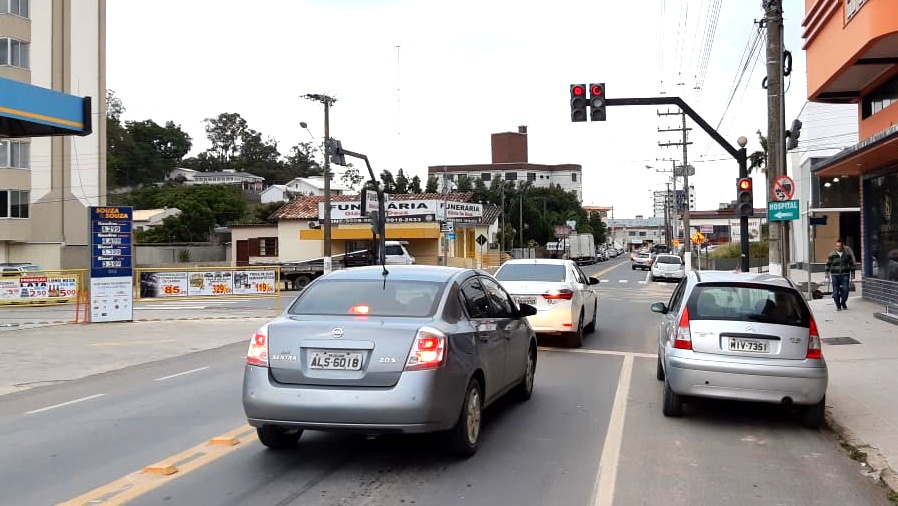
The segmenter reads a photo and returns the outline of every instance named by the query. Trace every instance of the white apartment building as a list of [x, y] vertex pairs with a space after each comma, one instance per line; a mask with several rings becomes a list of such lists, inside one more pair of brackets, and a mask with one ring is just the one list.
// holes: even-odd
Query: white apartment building
[[84, 137], [66, 136], [0, 140], [0, 209], [0, 262], [31, 262], [46, 269], [89, 267], [88, 207], [105, 204], [106, 183], [105, 76], [105, 0], [0, 0], [0, 77], [76, 96], [91, 97], [93, 133]]

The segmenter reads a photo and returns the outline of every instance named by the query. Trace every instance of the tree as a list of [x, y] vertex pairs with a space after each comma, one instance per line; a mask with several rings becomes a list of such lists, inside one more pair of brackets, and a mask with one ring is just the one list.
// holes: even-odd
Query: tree
[[201, 185], [187, 186], [170, 184], [160, 188], [151, 188], [129, 194], [123, 200], [125, 204], [140, 208], [178, 208], [181, 212], [178, 216], [166, 217], [160, 226], [138, 233], [138, 242], [177, 242], [206, 241], [215, 227], [247, 219], [247, 205], [239, 188], [228, 185]]
[[402, 194], [409, 193], [408, 189], [409, 185], [409, 181], [402, 168], [400, 168], [395, 179], [395, 188], [393, 193]]
[[421, 182], [421, 178], [419, 176], [415, 175], [412, 179], [408, 187], [409, 193], [416, 194], [422, 194]]
[[343, 183], [351, 189], [355, 189], [364, 179], [364, 176], [360, 173], [359, 169], [355, 168], [352, 163], [348, 163], [340, 178]]
[[465, 175], [459, 175], [456, 186], [456, 191], [461, 192], [468, 192], [472, 190], [474, 186], [473, 180], [469, 177]]
[[107, 121], [113, 121], [117, 123], [121, 121], [121, 116], [125, 111], [122, 101], [116, 96], [114, 90], [106, 90], [106, 109]]
[[424, 192], [427, 193], [436, 193], [438, 188], [439, 183], [437, 177], [433, 175], [430, 175], [427, 180], [426, 185]]
[[319, 150], [315, 145], [309, 142], [300, 142], [290, 148], [285, 164], [288, 170], [297, 177], [319, 176], [323, 175], [323, 169], [319, 163], [314, 159]]
[[208, 138], [212, 145], [209, 151], [216, 155], [221, 162], [226, 162], [236, 157], [240, 151], [240, 146], [247, 132], [247, 122], [240, 114], [234, 113], [221, 113], [215, 118], [205, 118], [205, 130]]
[[756, 151], [749, 155], [749, 166], [748, 168], [749, 172], [756, 170], [765, 174], [767, 173], [768, 148], [768, 143], [767, 138], [763, 136], [761, 130], [758, 130], [757, 133], [762, 150]]
[[396, 193], [396, 182], [393, 175], [391, 171], [384, 169], [380, 175], [381, 181], [383, 185], [384, 192], [388, 194]]

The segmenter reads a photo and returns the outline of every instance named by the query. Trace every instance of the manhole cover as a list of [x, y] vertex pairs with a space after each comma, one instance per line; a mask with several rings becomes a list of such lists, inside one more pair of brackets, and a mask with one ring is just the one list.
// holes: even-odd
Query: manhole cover
[[823, 342], [830, 345], [842, 345], [857, 344], [861, 344], [861, 342], [856, 340], [851, 337], [845, 336], [839, 337], [828, 337], [822, 338]]

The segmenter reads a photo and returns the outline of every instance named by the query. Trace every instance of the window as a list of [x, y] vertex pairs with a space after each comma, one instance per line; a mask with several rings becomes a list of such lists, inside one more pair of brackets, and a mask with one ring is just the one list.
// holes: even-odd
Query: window
[[259, 238], [252, 238], [248, 239], [248, 255], [255, 257], [272, 257], [278, 255], [278, 241], [277, 237], [261, 237]]
[[29, 69], [29, 43], [9, 38], [0, 38], [0, 65], [9, 65]]
[[561, 264], [522, 264], [506, 263], [499, 269], [494, 277], [500, 281], [532, 281], [555, 282], [564, 282], [566, 278], [565, 270], [565, 266]]
[[527, 173], [527, 181], [532, 182], [536, 181], [536, 173], [529, 172], [531, 173]]
[[573, 182], [577, 182], [577, 173], [572, 173], [571, 176], [571, 181]]
[[876, 88], [862, 99], [862, 118], [866, 118], [898, 102], [898, 76], [895, 76], [890, 79]]
[[29, 218], [30, 214], [29, 210], [30, 204], [30, 192], [18, 190], [0, 190], [0, 218]]
[[26, 18], [29, 18], [29, 0], [0, 0], [0, 14], [11, 14]]
[[467, 283], [462, 287], [461, 292], [468, 315], [472, 319], [488, 318], [490, 315], [490, 303], [479, 280], [475, 279]]
[[25, 169], [30, 168], [30, 144], [25, 142], [11, 141], [0, 141], [0, 168], [4, 168], [8, 167], [15, 168], [21, 168]]
[[481, 283], [492, 305], [492, 309], [494, 316], [501, 318], [512, 318], [515, 314], [514, 308], [507, 293], [501, 287], [491, 280], [486, 278], [482, 278]]
[[481, 180], [484, 181], [491, 181], [491, 173], [482, 173], [481, 176]]
[[364, 314], [370, 316], [424, 317], [433, 315], [445, 287], [444, 283], [410, 280], [389, 280], [385, 283], [380, 279], [356, 279], [328, 280], [324, 279], [306, 287], [290, 308], [288, 313], [303, 315], [329, 315]]
[[722, 283], [698, 285], [690, 297], [687, 307], [691, 318], [697, 320], [722, 320], [753, 321], [783, 325], [804, 326], [809, 326], [810, 315], [803, 302], [800, 294], [794, 290], [771, 286], [742, 284], [735, 285]]
[[513, 181], [517, 180], [517, 175], [519, 175], [515, 172], [506, 172], [505, 175], [505, 180], [509, 181]]

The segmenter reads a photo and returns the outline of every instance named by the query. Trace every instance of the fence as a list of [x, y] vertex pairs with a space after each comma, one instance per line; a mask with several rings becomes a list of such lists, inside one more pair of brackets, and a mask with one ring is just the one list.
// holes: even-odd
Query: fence
[[179, 264], [227, 262], [227, 253], [225, 245], [211, 245], [207, 243], [167, 243], [165, 244], [136, 244], [135, 249], [135, 265], [156, 266], [164, 265], [173, 266]]

